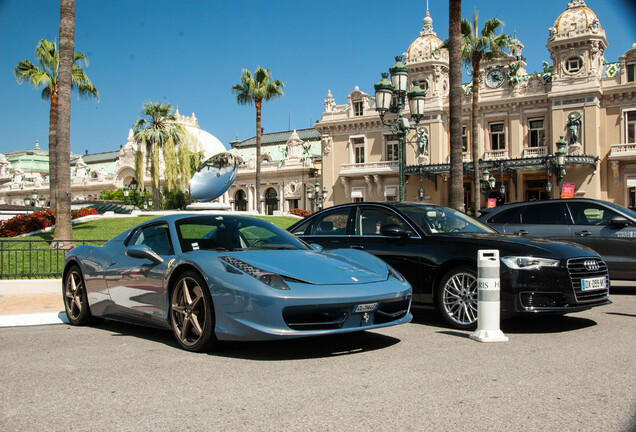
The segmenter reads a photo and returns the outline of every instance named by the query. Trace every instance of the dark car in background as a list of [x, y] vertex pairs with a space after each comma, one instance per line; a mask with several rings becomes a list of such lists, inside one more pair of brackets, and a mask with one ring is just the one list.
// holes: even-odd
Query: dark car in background
[[413, 286], [413, 304], [434, 304], [448, 324], [458, 329], [470, 329], [475, 327], [477, 319], [477, 263], [478, 249], [498, 249], [500, 254], [501, 304], [502, 317], [517, 314], [548, 313], [562, 314], [579, 311], [608, 303], [609, 281], [606, 265], [598, 254], [591, 250], [571, 243], [554, 242], [549, 240], [500, 235], [495, 230], [467, 215], [444, 207], [413, 203], [375, 203], [366, 202], [341, 205], [322, 210], [292, 225], [288, 230], [308, 243], [317, 243], [327, 250], [346, 247], [367, 251], [383, 259], [405, 277]]
[[607, 265], [612, 279], [627, 280], [636, 280], [636, 213], [619, 205], [594, 199], [575, 198], [505, 204], [485, 211], [478, 219], [501, 233], [519, 236], [543, 237], [554, 240], [575, 242], [588, 247], [599, 253]]

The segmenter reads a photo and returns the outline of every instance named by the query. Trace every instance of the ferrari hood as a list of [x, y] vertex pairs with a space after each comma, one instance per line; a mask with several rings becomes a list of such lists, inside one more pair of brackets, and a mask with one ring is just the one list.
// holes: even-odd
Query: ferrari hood
[[347, 249], [342, 250], [323, 251], [281, 250], [267, 250], [232, 252], [224, 254], [261, 270], [278, 274], [284, 277], [316, 285], [333, 285], [371, 283], [387, 280], [388, 272], [386, 264], [378, 258], [364, 252]]

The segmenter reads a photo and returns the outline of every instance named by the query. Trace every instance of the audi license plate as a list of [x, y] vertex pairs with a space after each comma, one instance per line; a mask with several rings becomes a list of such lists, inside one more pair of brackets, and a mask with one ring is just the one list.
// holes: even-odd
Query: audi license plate
[[596, 290], [605, 289], [606, 287], [606, 277], [598, 277], [596, 278], [582, 279], [582, 291]]
[[378, 304], [377, 301], [376, 303], [362, 304], [357, 305], [354, 309], [353, 313], [359, 313], [370, 312], [375, 310]]

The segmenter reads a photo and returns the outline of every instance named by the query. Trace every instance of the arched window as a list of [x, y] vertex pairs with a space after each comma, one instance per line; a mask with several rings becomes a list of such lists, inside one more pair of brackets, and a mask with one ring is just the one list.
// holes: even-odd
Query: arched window
[[235, 211], [247, 211], [247, 199], [246, 194], [244, 190], [240, 189], [235, 194], [234, 207], [235, 205]]
[[278, 211], [278, 202], [277, 193], [274, 188], [269, 188], [266, 192], [265, 196], [266, 214], [268, 215], [272, 215], [274, 211]]

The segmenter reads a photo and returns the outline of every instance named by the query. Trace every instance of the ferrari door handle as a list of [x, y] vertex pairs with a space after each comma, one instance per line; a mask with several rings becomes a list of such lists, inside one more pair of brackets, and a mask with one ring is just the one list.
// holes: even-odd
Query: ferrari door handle
[[513, 234], [521, 236], [524, 236], [528, 234], [529, 233], [525, 230], [521, 230], [517, 231], [514, 231]]
[[591, 232], [587, 230], [582, 230], [584, 231], [575, 232], [574, 234], [577, 236], [588, 236], [592, 234]]
[[351, 245], [350, 248], [354, 249], [363, 250], [364, 248], [364, 246], [362, 245]]

